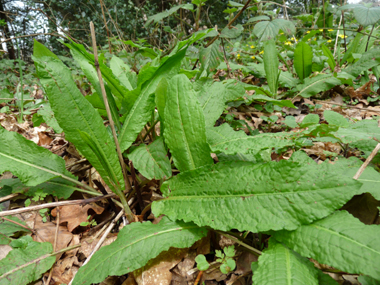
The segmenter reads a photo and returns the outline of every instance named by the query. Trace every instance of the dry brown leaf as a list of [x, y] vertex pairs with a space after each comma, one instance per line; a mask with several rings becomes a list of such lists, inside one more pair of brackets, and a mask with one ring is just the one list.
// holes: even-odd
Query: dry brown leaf
[[[67, 229], [71, 232], [80, 225], [80, 223], [88, 221], [88, 216], [94, 213], [101, 214], [105, 209], [94, 203], [91, 203], [84, 206], [78, 205], [71, 205], [58, 207], [60, 208], [60, 224], [67, 222]], [[51, 212], [52, 217], [56, 217], [57, 211], [56, 207]]]
[[[56, 264], [54, 265], [52, 274], [52, 278], [50, 284], [67, 284], [71, 281], [75, 274], [78, 270], [79, 269], [74, 266], [77, 261], [78, 263], [76, 255], [71, 257], [67, 257], [61, 260], [58, 260]], [[49, 273], [50, 272], [48, 272], [44, 275], [47, 280]]]
[[40, 146], [47, 147], [51, 146], [50, 145], [53, 141], [53, 139], [49, 136], [47, 132], [38, 132], [39, 141], [38, 144]]
[[138, 270], [134, 271], [134, 276], [136, 281], [138, 285], [170, 285], [172, 278], [172, 274], [170, 270], [174, 267], [187, 255], [188, 249], [183, 249], [171, 248], [167, 251], [162, 253], [158, 256], [152, 260], [145, 266]]
[[[37, 234], [32, 236], [34, 241], [41, 242], [49, 242], [54, 245], [56, 228], [56, 224], [49, 222], [43, 222], [41, 215], [36, 215], [34, 229]], [[56, 251], [60, 250], [67, 247], [71, 241], [73, 237], [72, 233], [67, 230], [67, 227], [63, 226], [59, 226], [57, 238]], [[57, 256], [57, 261], [59, 258], [62, 254]]]

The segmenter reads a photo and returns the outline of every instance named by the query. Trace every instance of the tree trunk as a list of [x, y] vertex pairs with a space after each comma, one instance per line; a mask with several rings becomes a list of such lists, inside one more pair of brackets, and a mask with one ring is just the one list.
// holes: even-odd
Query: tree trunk
[[[5, 39], [6, 40], [11, 38], [11, 36], [8, 25], [6, 13], [5, 12], [3, 0], [0, 0], [0, 19], [5, 21], [5, 25], [3, 27], [3, 35]], [[14, 47], [12, 41], [9, 41], [5, 42], [8, 51], [9, 57], [9, 59], [13, 59], [12, 60], [16, 59]]]

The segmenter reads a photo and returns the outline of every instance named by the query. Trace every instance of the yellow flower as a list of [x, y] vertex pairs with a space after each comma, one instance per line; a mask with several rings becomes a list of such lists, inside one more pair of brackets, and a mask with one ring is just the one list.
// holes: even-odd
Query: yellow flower
[[160, 49], [158, 49], [162, 52], [164, 50]]
[[280, 35], [281, 35], [285, 33], [281, 32]]
[[318, 39], [315, 38], [312, 40], [316, 41]]
[[296, 38], [292, 37], [291, 40], [296, 41]]
[[245, 46], [250, 46], [248, 44]]
[[323, 31], [323, 29], [319, 29], [319, 31]]
[[289, 41], [285, 42], [285, 45], [289, 45], [293, 44]]
[[259, 54], [264, 54], [264, 51], [260, 51]]
[[311, 32], [309, 31], [305, 32], [308, 34]]
[[238, 59], [240, 56], [240, 54], [237, 54]]
[[347, 36], [345, 36], [342, 34], [338, 36], [343, 39], [343, 38], [347, 38]]
[[310, 38], [307, 40], [310, 41], [312, 39]]
[[334, 31], [333, 29], [328, 29], [329, 32]]
[[332, 41], [331, 39], [326, 41], [329, 43], [333, 42]]
[[255, 59], [255, 56], [251, 56], [251, 59]]
[[252, 49], [256, 47], [253, 45], [250, 46], [251, 50]]

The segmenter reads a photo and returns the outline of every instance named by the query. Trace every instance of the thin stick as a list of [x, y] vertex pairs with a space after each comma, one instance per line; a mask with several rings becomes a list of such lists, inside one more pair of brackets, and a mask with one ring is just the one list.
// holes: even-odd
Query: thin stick
[[43, 260], [49, 257], [58, 255], [65, 252], [81, 247], [81, 244], [77, 244], [63, 249], [56, 252], [50, 254], [46, 254], [40, 257], [23, 264], [7, 272], [0, 276], [0, 281], [10, 275], [11, 275], [16, 272], [33, 264], [38, 264]]
[[371, 153], [366, 160], [359, 169], [353, 178], [357, 180], [361, 175], [365, 169], [380, 149], [380, 143], [377, 144], [377, 145]]
[[118, 195], [114, 193], [111, 194], [105, 195], [103, 196], [86, 199], [78, 200], [74, 200], [55, 202], [38, 205], [23, 208], [0, 212], [0, 217], [3, 217], [9, 215], [14, 215], [27, 212], [44, 209], [47, 208], [52, 208], [60, 206], [75, 205], [82, 205], [102, 200], [111, 197], [115, 197]]
[[203, 271], [199, 271], [199, 272], [196, 279], [194, 283], [194, 285], [198, 285], [199, 282], [203, 274]]
[[0, 203], [4, 202], [5, 201], [9, 200], [19, 195], [19, 193], [15, 193], [2, 197], [0, 197]]
[[104, 4], [102, 0], [100, 0], [100, 4], [102, 13], [105, 26], [107, 33], [108, 42], [109, 48], [109, 53], [112, 54], [111, 44], [110, 39], [110, 35], [109, 30], [107, 24], [107, 23], [104, 12], [104, 7], [103, 9]]
[[[129, 181], [126, 171], [125, 165], [119, 144], [113, 120], [109, 106], [107, 97], [102, 77], [99, 65], [95, 34], [94, 26], [93, 22], [90, 22], [90, 26], [93, 46], [94, 55], [94, 59], [95, 65], [97, 72], [102, 93], [105, 107], [106, 107], [107, 114], [112, 132], [119, 160], [121, 166], [126, 188], [128, 191], [132, 188]], [[127, 216], [128, 221], [131, 222], [134, 220], [133, 215], [129, 207], [124, 194], [119, 192], [119, 196], [122, 203]]]
[[255, 255], [259, 256], [263, 253], [262, 252], [253, 247], [252, 247], [241, 241], [235, 237], [226, 233], [219, 231], [215, 231], [218, 233], [226, 237], [227, 238], [232, 240], [246, 248], [253, 252]]
[[[121, 218], [124, 213], [122, 209], [119, 213], [113, 220], [108, 227], [104, 233], [102, 237], [98, 242], [91, 253], [86, 260], [82, 266], [83, 266], [89, 262], [95, 252], [98, 251], [98, 250], [103, 243], [109, 233], [115, 225], [117, 221]], [[70, 281], [69, 285], [71, 285], [74, 279], [74, 278]]]
[[12, 220], [4, 217], [1, 218], [1, 219], [12, 223], [24, 228], [29, 231], [30, 231], [35, 234], [35, 231], [27, 226]]
[[227, 68], [227, 76], [229, 77], [231, 73], [231, 69], [229, 63], [227, 59], [225, 48], [223, 39], [222, 37], [221, 41], [223, 52], [224, 60], [226, 64]]
[[317, 102], [333, 105], [342, 106], [344, 107], [357, 109], [362, 110], [371, 111], [375, 112], [380, 113], [380, 111], [367, 108], [354, 106], [348, 106], [344, 104], [332, 102], [327, 102], [319, 100], [314, 100]]

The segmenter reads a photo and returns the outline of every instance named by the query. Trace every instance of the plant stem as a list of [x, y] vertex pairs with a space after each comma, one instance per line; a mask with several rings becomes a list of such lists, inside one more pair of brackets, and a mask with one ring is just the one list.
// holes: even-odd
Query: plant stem
[[263, 253], [262, 252], [253, 247], [252, 247], [241, 241], [237, 238], [233, 236], [228, 234], [221, 231], [215, 231], [218, 233], [226, 237], [227, 238], [232, 240], [246, 248], [253, 252], [255, 255], [259, 256]]
[[368, 37], [366, 47], [365, 52], [367, 52], [370, 39], [371, 36], [373, 32], [374, 28], [375, 25], [373, 25], [370, 33]]
[[[117, 152], [119, 160], [121, 166], [126, 189], [128, 191], [132, 188], [129, 181], [126, 171], [125, 164], [123, 158], [115, 129], [113, 120], [109, 106], [107, 97], [102, 77], [99, 65], [98, 58], [96, 43], [95, 33], [94, 26], [93, 22], [90, 22], [90, 27], [92, 39], [94, 55], [94, 61], [98, 76], [103, 98], [104, 103], [112, 132]], [[130, 223], [133, 222], [133, 215], [129, 207], [124, 194], [116, 185], [115, 189], [117, 189], [117, 193], [123, 205], [127, 218]]]
[[23, 119], [23, 114], [24, 100], [23, 83], [23, 75], [21, 63], [20, 51], [17, 38], [15, 40], [16, 44], [18, 53], [18, 59], [19, 67], [20, 79], [21, 95], [20, 104], [19, 119], [19, 123], [22, 123]]

